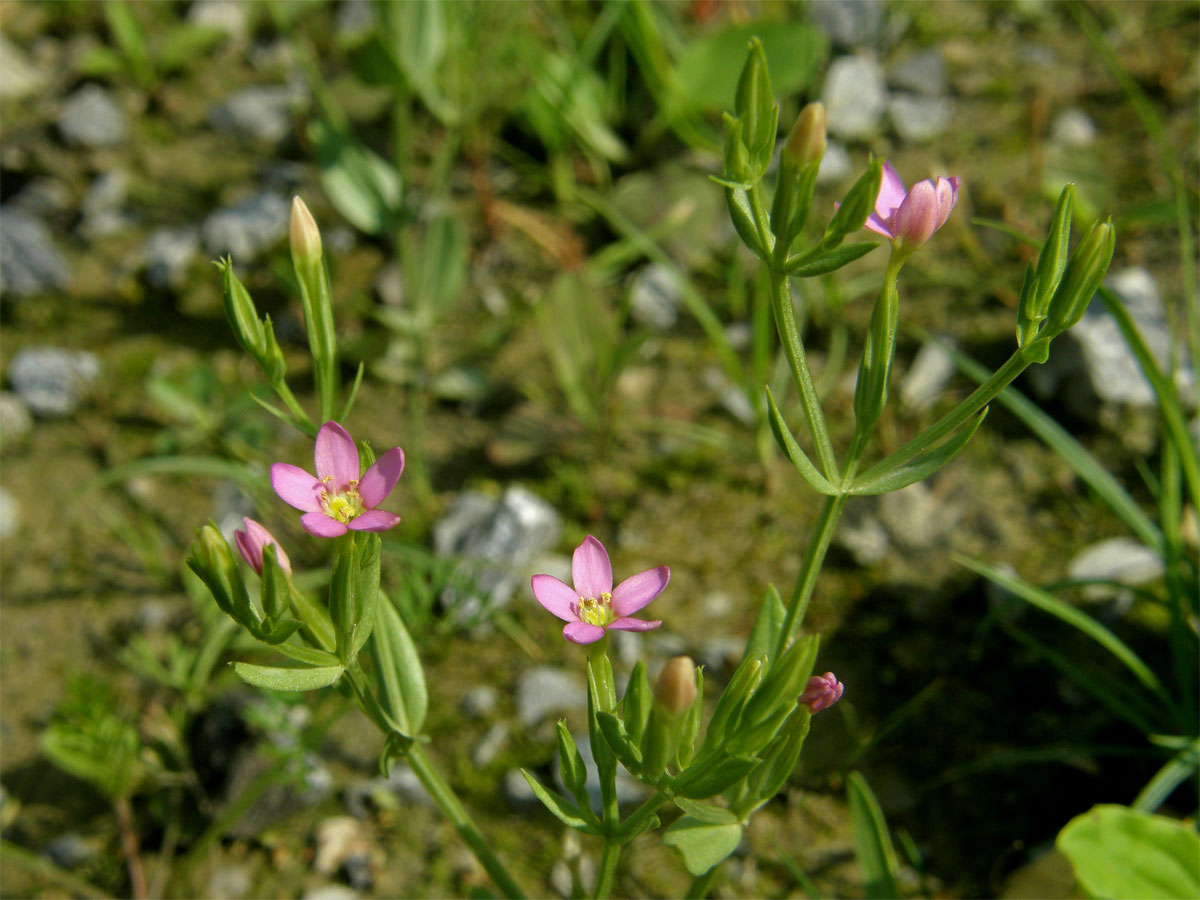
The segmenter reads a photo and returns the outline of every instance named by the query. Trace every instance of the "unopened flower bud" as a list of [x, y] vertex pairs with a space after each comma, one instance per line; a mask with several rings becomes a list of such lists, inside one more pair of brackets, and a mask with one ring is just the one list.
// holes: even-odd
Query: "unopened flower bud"
[[1115, 230], [1110, 221], [1094, 224], [1071, 255], [1057, 289], [1051, 299], [1048, 315], [1047, 330], [1052, 336], [1072, 327], [1083, 315], [1104, 278], [1111, 262], [1115, 246]]
[[784, 145], [783, 153], [800, 168], [813, 164], [819, 164], [826, 151], [826, 116], [823, 104], [819, 102], [813, 102], [804, 107]]
[[236, 619], [239, 611], [248, 601], [243, 581], [230, 547], [217, 528], [211, 523], [201, 529], [192, 553], [188, 559], [188, 565], [201, 579], [209, 589], [220, 608]]
[[309, 209], [299, 196], [294, 196], [291, 208], [290, 229], [290, 242], [293, 261], [296, 266], [310, 265], [320, 260], [323, 252], [319, 229]]
[[265, 545], [275, 545], [277, 561], [281, 570], [287, 575], [291, 574], [290, 561], [287, 554], [267, 529], [255, 520], [243, 518], [245, 530], [235, 530], [234, 535], [239, 551], [248, 564], [261, 576], [263, 568], [263, 552]]
[[238, 342], [249, 355], [261, 363], [264, 357], [266, 344], [264, 327], [250, 294], [234, 272], [232, 258], [226, 258], [215, 263], [222, 273], [222, 295], [227, 318]]
[[832, 672], [826, 672], [823, 676], [812, 676], [808, 681], [805, 690], [798, 699], [798, 703], [805, 706], [814, 714], [836, 703], [842, 696], [844, 689], [844, 685], [838, 681]]
[[693, 660], [687, 656], [677, 656], [668, 661], [664, 667], [656, 684], [654, 696], [655, 702], [673, 714], [678, 715], [689, 709], [697, 698], [695, 667]]

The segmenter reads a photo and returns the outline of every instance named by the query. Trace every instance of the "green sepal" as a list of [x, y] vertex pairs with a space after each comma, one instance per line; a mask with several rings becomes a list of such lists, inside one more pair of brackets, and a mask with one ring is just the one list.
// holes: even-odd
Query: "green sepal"
[[1045, 308], [1037, 309], [1038, 293], [1038, 281], [1033, 262], [1027, 264], [1018, 301], [1017, 312], [1017, 342], [1019, 347], [1023, 348], [1036, 338], [1044, 320], [1046, 312]]
[[684, 715], [684, 720], [682, 724], [680, 741], [676, 753], [675, 764], [679, 770], [685, 769], [690, 763], [695, 753], [696, 744], [702, 723], [703, 693], [703, 667], [696, 667], [695, 672], [696, 688], [697, 692], [695, 700]]
[[587, 772], [585, 763], [564, 720], [559, 720], [556, 724], [558, 751], [562, 781], [582, 808], [588, 804], [586, 785]]
[[715, 749], [725, 742], [727, 728], [732, 724], [735, 714], [740, 712], [741, 707], [757, 688], [766, 671], [768, 658], [764, 652], [744, 656], [719, 699], [708, 725], [704, 749]]
[[587, 821], [582, 810], [572, 801], [547, 788], [528, 769], [522, 768], [521, 773], [538, 799], [547, 810], [567, 826], [592, 835], [599, 835], [600, 831]]
[[763, 246], [758, 232], [755, 226], [746, 191], [740, 186], [735, 187], [727, 184], [725, 192], [727, 208], [734, 228], [744, 244], [754, 253], [765, 260], [766, 250]]
[[621, 721], [617, 716], [611, 713], [599, 712], [597, 716], [597, 721], [606, 743], [626, 769], [635, 774], [641, 774], [642, 753], [639, 745], [632, 742]]
[[770, 386], [765, 386], [768, 404], [768, 418], [771, 430], [779, 446], [802, 478], [817, 492], [827, 496], [837, 496], [841, 491], [816, 469], [796, 440], [783, 418], [772, 393]]
[[290, 589], [287, 582], [287, 577], [282, 570], [277, 560], [277, 548], [275, 544], [269, 543], [262, 548], [262, 572], [260, 584], [260, 601], [267, 623], [275, 623], [290, 609]]
[[394, 761], [404, 757], [415, 742], [414, 738], [402, 733], [393, 731], [387, 737], [379, 759], [379, 769], [384, 779], [390, 776], [391, 768]]
[[1043, 364], [1048, 360], [1050, 349], [1051, 338], [1047, 337], [1042, 337], [1020, 348], [1022, 357], [1032, 363]]
[[254, 303], [248, 291], [233, 271], [232, 257], [226, 257], [214, 263], [221, 272], [222, 280], [222, 295], [226, 316], [235, 337], [246, 353], [266, 368], [264, 361], [266, 348], [263, 324], [259, 317]]
[[1110, 221], [1094, 224], [1078, 245], [1069, 260], [1062, 278], [1049, 304], [1046, 329], [1047, 335], [1052, 337], [1072, 327], [1083, 315], [1104, 278], [1112, 259], [1115, 246], [1115, 230]]
[[1074, 184], [1067, 184], [1060, 194], [1050, 226], [1038, 257], [1036, 269], [1036, 301], [1032, 316], [1039, 321], [1044, 318], [1051, 299], [1060, 284], [1068, 262], [1068, 249], [1071, 226]]
[[263, 321], [263, 355], [258, 361], [269, 381], [274, 386], [282, 384], [285, 380], [287, 368], [285, 359], [275, 334], [272, 320], [269, 315], [265, 315]]
[[753, 747], [758, 738], [758, 728], [764, 723], [775, 719], [782, 710], [785, 717], [794, 708], [814, 665], [819, 647], [819, 636], [814, 634], [804, 636], [793, 643], [772, 666], [756, 692], [746, 703], [737, 727], [737, 734], [730, 743], [740, 752], [753, 752], [765, 744], [765, 740]]
[[748, 189], [756, 179], [752, 174], [746, 146], [743, 140], [743, 123], [737, 118], [724, 114], [723, 118], [725, 134], [725, 141], [723, 151], [723, 178], [722, 183]]
[[701, 770], [693, 773], [689, 769], [677, 777], [673, 783], [673, 791], [681, 797], [693, 799], [705, 799], [721, 793], [742, 779], [758, 765], [759, 757], [746, 755], [733, 755], [726, 757], [714, 765], [691, 768]]
[[860, 258], [880, 246], [881, 242], [875, 241], [866, 241], [839, 246], [816, 255], [804, 254], [789, 258], [784, 265], [784, 272], [794, 277], [802, 278], [818, 276], [838, 269]]
[[236, 674], [249, 685], [276, 691], [289, 692], [299, 692], [315, 690], [334, 684], [344, 672], [344, 666], [288, 668], [261, 666], [236, 661], [233, 665]]
[[652, 707], [649, 719], [641, 745], [641, 778], [654, 783], [663, 775], [668, 764], [673, 761], [678, 744], [681, 717], [671, 713], [656, 702]]
[[765, 173], [772, 159], [778, 128], [778, 108], [773, 99], [767, 64], [761, 41], [755, 36], [749, 40], [749, 53], [739, 78], [735, 96], [735, 115], [744, 124], [742, 134], [756, 180]]
[[741, 840], [742, 828], [741, 823], [727, 824], [712, 824], [699, 821], [689, 816], [684, 816], [671, 825], [663, 834], [663, 843], [677, 848], [689, 873], [696, 877], [702, 876], [734, 852]]
[[897, 467], [880, 473], [872, 471], [870, 478], [857, 479], [847, 493], [854, 495], [874, 495], [898, 490], [930, 476], [950, 462], [968, 443], [987, 415], [989, 407], [985, 407], [952, 437], [933, 450], [927, 451], [912, 460]]
[[611, 664], [606, 655], [601, 655], [598, 663], [595, 657], [589, 657], [587, 667], [588, 691], [588, 717], [589, 739], [601, 784], [609, 783], [615, 776], [617, 759], [613, 751], [604, 737], [598, 721], [598, 713], [606, 709], [602, 694], [606, 694], [612, 683]]
[[827, 250], [839, 245], [846, 236], [861, 229], [872, 212], [879, 193], [882, 176], [883, 158], [872, 158], [865, 173], [858, 179], [848, 192], [832, 218], [821, 242], [821, 247]]
[[650, 711], [652, 696], [645, 663], [639, 659], [631, 673], [623, 700], [623, 716], [624, 728], [630, 743], [636, 746], [640, 746]]
[[778, 591], [773, 584], [769, 584], [747, 640], [743, 656], [747, 657], [758, 654], [768, 657], [779, 642], [779, 637], [786, 614], [786, 609]]
[[258, 634], [261, 618], [251, 601], [238, 565], [228, 544], [212, 521], [200, 529], [196, 542], [187, 560], [187, 564], [206, 586], [220, 609], [253, 634]]

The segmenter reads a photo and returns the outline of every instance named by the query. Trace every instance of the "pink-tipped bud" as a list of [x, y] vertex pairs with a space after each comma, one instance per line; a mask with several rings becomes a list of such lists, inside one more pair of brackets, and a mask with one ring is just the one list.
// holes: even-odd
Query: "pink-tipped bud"
[[321, 259], [323, 251], [319, 229], [309, 209], [299, 196], [295, 196], [291, 207], [290, 230], [290, 243], [293, 260], [297, 265], [315, 263]]
[[678, 715], [689, 709], [695, 701], [697, 696], [695, 668], [693, 660], [687, 656], [677, 656], [668, 661], [662, 671], [655, 688], [654, 696], [655, 702], [674, 715]]
[[278, 564], [286, 575], [291, 575], [290, 560], [284, 550], [266, 528], [256, 521], [248, 518], [243, 518], [245, 530], [236, 530], [234, 534], [236, 544], [243, 557], [258, 575], [262, 575], [264, 547], [269, 544], [274, 545]]
[[838, 681], [832, 672], [826, 672], [823, 676], [812, 676], [808, 681], [805, 690], [799, 698], [798, 703], [805, 706], [814, 714], [836, 703], [842, 696], [844, 689], [844, 685]]
[[805, 106], [798, 118], [785, 143], [783, 150], [799, 168], [820, 162], [826, 152], [826, 115], [823, 103], [814, 102]]

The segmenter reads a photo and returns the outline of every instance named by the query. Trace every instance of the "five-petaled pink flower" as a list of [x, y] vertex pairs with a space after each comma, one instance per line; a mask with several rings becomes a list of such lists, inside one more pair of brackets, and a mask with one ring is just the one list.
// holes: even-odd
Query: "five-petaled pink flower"
[[264, 547], [269, 544], [274, 545], [278, 564], [285, 574], [291, 575], [290, 559], [282, 547], [269, 531], [258, 522], [249, 518], [243, 518], [245, 530], [235, 530], [234, 535], [236, 544], [243, 557], [258, 575], [262, 575]]
[[574, 551], [572, 569], [574, 588], [547, 574], [533, 575], [531, 582], [534, 595], [538, 602], [550, 612], [568, 623], [563, 630], [564, 637], [571, 642], [582, 644], [592, 643], [605, 636], [607, 629], [638, 631], [647, 631], [661, 626], [661, 620], [649, 621], [630, 617], [660, 594], [669, 583], [670, 573], [668, 566], [660, 566], [629, 577], [614, 588], [610, 558], [602, 544], [590, 534]]
[[832, 672], [827, 672], [822, 676], [814, 676], [809, 678], [804, 691], [797, 702], [809, 708], [810, 712], [814, 714], [834, 704], [842, 697], [844, 690], [844, 685], [838, 681]]
[[398, 446], [388, 450], [361, 476], [358, 450], [352, 438], [340, 424], [329, 420], [322, 425], [316, 437], [314, 454], [316, 477], [294, 465], [275, 463], [271, 468], [271, 480], [276, 493], [288, 504], [302, 511], [301, 524], [311, 535], [331, 538], [343, 535], [349, 530], [380, 532], [390, 529], [400, 521], [400, 516], [376, 508], [393, 489], [404, 468], [404, 453]]
[[868, 217], [865, 227], [912, 250], [924, 245], [935, 232], [944, 225], [956, 203], [959, 181], [957, 177], [939, 177], [935, 180], [929, 179], [920, 182], [907, 191], [902, 180], [889, 163], [885, 161], [874, 213]]

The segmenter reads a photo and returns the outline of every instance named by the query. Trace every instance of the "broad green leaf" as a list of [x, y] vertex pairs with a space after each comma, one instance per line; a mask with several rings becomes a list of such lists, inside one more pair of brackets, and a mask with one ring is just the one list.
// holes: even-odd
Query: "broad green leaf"
[[738, 847], [743, 829], [740, 824], [713, 824], [700, 821], [690, 816], [684, 816], [671, 825], [663, 835], [663, 842], [679, 851], [689, 873], [697, 877], [704, 874], [728, 857]]
[[428, 696], [424, 672], [417, 650], [398, 610], [386, 595], [380, 595], [376, 625], [367, 649], [373, 660], [381, 705], [403, 733], [413, 735], [419, 733], [427, 712]]
[[342, 665], [321, 667], [291, 668], [268, 667], [239, 662], [233, 664], [236, 673], [242, 680], [253, 686], [271, 690], [286, 692], [300, 692], [314, 690], [331, 685], [337, 681], [345, 670]]
[[807, 457], [784, 421], [769, 386], [766, 389], [769, 411], [769, 424], [778, 444], [804, 480], [817, 492], [827, 496], [836, 496], [840, 493], [839, 489], [820, 473]]
[[955, 435], [940, 445], [893, 469], [881, 471], [873, 471], [869, 479], [856, 480], [849, 493], [856, 495], [874, 495], [899, 490], [932, 475], [946, 465], [964, 448], [986, 417], [989, 408], [985, 408]]
[[1120, 805], [1099, 805], [1070, 821], [1059, 834], [1055, 845], [1070, 861], [1081, 884], [1092, 896], [1122, 900], [1148, 900], [1152, 898], [1176, 898], [1192, 900], [1200, 895], [1200, 838], [1194, 828], [1167, 817], [1136, 811]]
[[[786, 96], [799, 92], [812, 83], [823, 63], [828, 48], [821, 30], [806, 22], [761, 22], [732, 26], [710, 36], [693, 41], [678, 60], [677, 73], [684, 97], [693, 109], [733, 109], [739, 77], [746, 57], [747, 42], [755, 35], [761, 39], [775, 96]], [[792, 123], [786, 123], [785, 129], [790, 129]]]
[[522, 768], [520, 771], [535, 794], [548, 811], [569, 827], [590, 833], [595, 833], [576, 804], [547, 788], [527, 769]]
[[316, 146], [316, 157], [321, 170], [321, 181], [329, 200], [352, 225], [367, 234], [378, 234], [392, 223], [400, 210], [402, 198], [402, 183], [400, 174], [374, 152], [320, 121], [314, 121], [310, 127], [310, 136]]
[[859, 772], [851, 772], [847, 780], [847, 793], [851, 814], [855, 845], [855, 853], [864, 879], [866, 896], [872, 900], [885, 900], [901, 897], [895, 881], [897, 866], [894, 850], [883, 814], [866, 781]]

